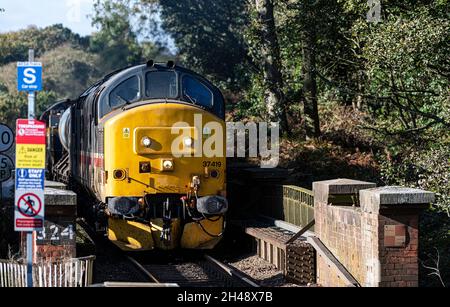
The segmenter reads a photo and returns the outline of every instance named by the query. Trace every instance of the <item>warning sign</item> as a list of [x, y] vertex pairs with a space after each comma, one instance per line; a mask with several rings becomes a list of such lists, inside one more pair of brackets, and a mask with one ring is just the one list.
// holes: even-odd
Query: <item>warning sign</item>
[[33, 120], [27, 120], [17, 119], [16, 136], [16, 182], [15, 205], [15, 230], [29, 232], [42, 230], [44, 226], [44, 191], [45, 171], [46, 149], [46, 127], [45, 123]]
[[45, 149], [46, 151], [45, 145], [18, 144], [17, 143], [16, 150], [16, 168], [30, 168], [34, 169], [45, 168]]
[[16, 143], [18, 144], [45, 145], [46, 137], [46, 127], [45, 123], [34, 120], [17, 119], [16, 136]]
[[15, 231], [34, 231], [41, 230], [44, 224], [44, 191], [42, 190], [28, 191], [24, 190], [16, 191], [15, 204]]

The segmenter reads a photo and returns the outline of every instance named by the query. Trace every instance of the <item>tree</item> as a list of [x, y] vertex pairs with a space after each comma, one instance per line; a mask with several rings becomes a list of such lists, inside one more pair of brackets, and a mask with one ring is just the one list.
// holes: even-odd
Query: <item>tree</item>
[[115, 1], [107, 0], [97, 0], [94, 5], [95, 12], [92, 23], [99, 28], [99, 32], [95, 33], [91, 40], [91, 51], [100, 54], [104, 61], [103, 66], [106, 71], [110, 71], [131, 65], [135, 65], [151, 59], [158, 61], [164, 61], [175, 58], [164, 45], [155, 42], [151, 40], [151, 36], [154, 31], [156, 21], [153, 21], [153, 4], [137, 0], [119, 0]]
[[[76, 98], [87, 88], [109, 71], [102, 70], [103, 60], [97, 55], [82, 50], [80, 46], [75, 46], [70, 44], [66, 44], [58, 47], [45, 53], [41, 56], [35, 59], [43, 63], [43, 86], [44, 90], [54, 92], [59, 99], [72, 98]], [[0, 67], [0, 82], [10, 94], [17, 93], [16, 68], [16, 63], [12, 63]]]
[[274, 5], [273, 0], [255, 0], [250, 3], [250, 10], [253, 11], [253, 19], [252, 23], [253, 33], [253, 37], [256, 42], [255, 47], [252, 53], [255, 62], [258, 63], [260, 70], [263, 75], [264, 97], [267, 113], [271, 121], [280, 122], [283, 131], [289, 133], [289, 129], [287, 123], [284, 89], [279, 42], [275, 24]]
[[160, 10], [163, 30], [174, 39], [181, 60], [184, 65], [210, 77], [215, 81], [235, 90], [243, 87], [248, 80], [249, 70], [253, 69], [252, 59], [248, 55], [247, 48], [242, 35], [244, 29], [248, 23], [248, 18], [244, 1], [238, 0], [213, 1], [209, 0], [186, 0], [182, 1], [172, 0], [160, 0], [157, 4]]
[[320, 127], [318, 109], [316, 71], [316, 51], [317, 47], [316, 26], [316, 17], [318, 12], [315, 9], [314, 5], [310, 3], [310, 0], [305, 0], [305, 5], [304, 5], [306, 13], [304, 16], [305, 20], [301, 37], [303, 44], [302, 48], [303, 50], [303, 65], [302, 69], [303, 75], [303, 97], [305, 117], [305, 132], [307, 138], [316, 138], [320, 136]]
[[64, 44], [76, 45], [87, 49], [89, 40], [88, 38], [82, 38], [77, 34], [73, 33], [70, 29], [64, 28], [61, 24], [57, 24], [41, 29], [33, 26], [26, 28], [28, 29], [13, 32], [1, 33], [0, 36], [0, 65], [2, 65], [27, 59], [28, 55], [28, 50], [31, 48], [35, 50], [36, 57], [43, 55], [46, 51], [52, 50]]
[[137, 64], [141, 61], [142, 51], [139, 46], [136, 34], [133, 30], [131, 23], [132, 12], [130, 10], [129, 1], [107, 1], [97, 0], [94, 4], [94, 16], [91, 24], [99, 28], [99, 32], [95, 33], [91, 40], [91, 51], [100, 54], [104, 61], [105, 69], [109, 71], [121, 68], [130, 65]]

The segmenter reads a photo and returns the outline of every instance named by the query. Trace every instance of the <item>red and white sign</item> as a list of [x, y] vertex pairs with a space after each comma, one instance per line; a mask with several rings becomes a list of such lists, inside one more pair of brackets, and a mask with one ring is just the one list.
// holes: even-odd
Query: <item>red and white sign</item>
[[46, 124], [35, 120], [17, 119], [16, 136], [16, 144], [25, 144], [42, 145], [46, 143]]
[[15, 231], [25, 231], [25, 232], [42, 230], [44, 223], [44, 190], [35, 190], [31, 191], [21, 190], [17, 190], [15, 198]]
[[15, 231], [26, 232], [39, 231], [43, 229], [44, 225], [44, 210], [45, 212], [44, 199], [45, 195], [44, 190], [44, 182], [45, 178], [41, 175], [36, 179], [29, 174], [43, 174], [45, 168], [46, 156], [46, 124], [35, 120], [22, 119], [18, 119], [16, 123], [16, 181], [15, 204]]

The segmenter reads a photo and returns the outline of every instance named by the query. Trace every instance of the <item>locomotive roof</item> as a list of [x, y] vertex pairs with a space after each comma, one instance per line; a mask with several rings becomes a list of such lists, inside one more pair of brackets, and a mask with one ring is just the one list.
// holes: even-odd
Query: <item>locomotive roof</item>
[[[191, 70], [178, 66], [171, 62], [164, 64], [150, 61], [145, 64], [128, 67], [114, 72], [106, 76], [86, 91], [80, 96], [81, 100], [89, 100], [88, 97], [98, 97], [99, 104], [98, 117], [101, 118], [115, 110], [111, 103], [111, 95], [119, 96], [118, 99], [127, 103], [133, 106], [137, 106], [140, 101], [149, 101], [156, 99], [174, 100], [190, 104], [194, 104], [198, 107], [209, 111], [222, 118], [225, 116], [224, 99], [220, 90], [205, 78]], [[176, 90], [170, 94], [166, 93], [169, 96], [164, 96], [163, 92], [155, 91], [153, 97], [147, 89], [149, 74], [157, 72], [173, 72], [176, 76]], [[138, 100], [124, 99], [116, 94], [112, 94], [118, 87], [134, 77], [139, 77], [140, 89], [145, 91], [138, 91], [139, 95]], [[211, 98], [206, 98], [203, 102], [194, 96], [199, 95], [194, 89], [196, 85], [198, 89], [203, 87], [210, 92]], [[129, 89], [134, 89], [132, 84]], [[211, 99], [210, 104], [207, 99]], [[168, 82], [166, 86], [170, 86]]]
[[141, 72], [148, 69], [158, 71], [175, 71], [190, 74], [201, 80], [205, 83], [210, 87], [216, 88], [212, 83], [201, 75], [193, 71], [175, 64], [173, 66], [169, 66], [169, 63], [159, 63], [149, 64], [154, 61], [150, 61], [146, 64], [132, 66], [128, 66], [124, 68], [119, 69], [105, 76], [90, 87], [82, 94], [79, 96], [81, 97], [89, 95], [93, 91], [101, 86], [107, 86], [112, 83], [116, 80], [121, 78], [125, 75], [130, 75]]

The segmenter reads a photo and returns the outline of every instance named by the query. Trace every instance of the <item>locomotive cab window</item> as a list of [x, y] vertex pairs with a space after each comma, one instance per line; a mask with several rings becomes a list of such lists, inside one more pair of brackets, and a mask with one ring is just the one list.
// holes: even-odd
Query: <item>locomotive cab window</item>
[[211, 108], [213, 105], [213, 94], [209, 88], [199, 81], [190, 76], [184, 75], [182, 84], [183, 88], [183, 98], [188, 101], [194, 104], [200, 105], [207, 108]]
[[175, 72], [169, 71], [156, 71], [152, 72], [148, 72], [146, 75], [146, 95], [151, 99], [155, 99], [160, 98], [162, 99], [169, 98], [173, 99], [178, 97], [177, 76]]
[[139, 83], [139, 79], [136, 75], [119, 84], [109, 95], [109, 105], [111, 109], [115, 109], [138, 100], [140, 96]]

